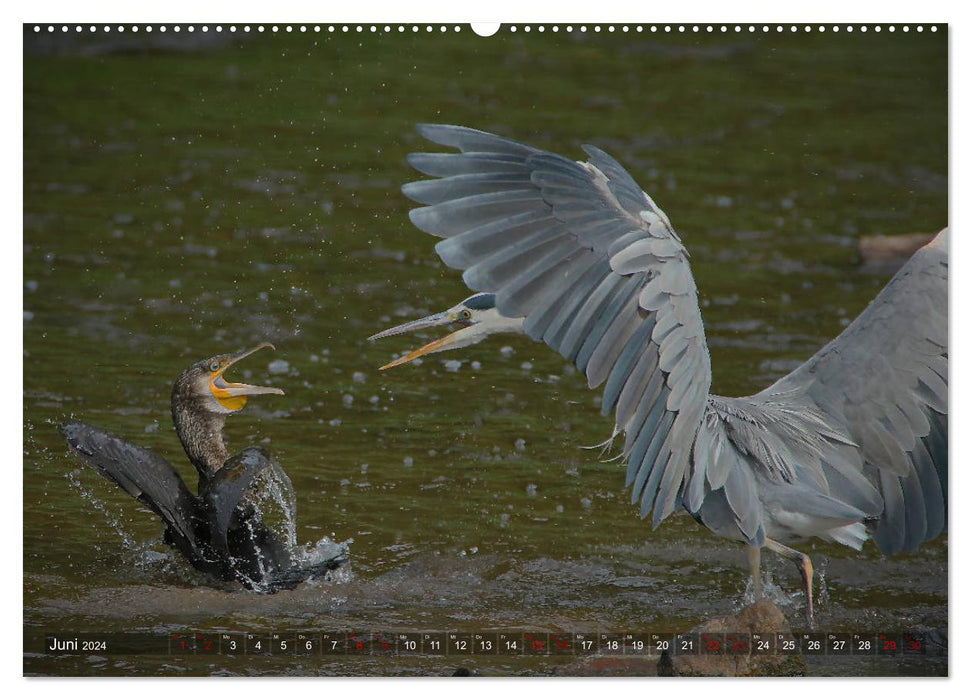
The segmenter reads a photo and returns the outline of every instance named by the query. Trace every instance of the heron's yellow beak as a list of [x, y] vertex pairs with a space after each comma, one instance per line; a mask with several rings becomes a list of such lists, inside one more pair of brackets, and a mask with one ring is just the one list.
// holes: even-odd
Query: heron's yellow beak
[[369, 340], [373, 341], [382, 338], [427, 328], [459, 323], [465, 324], [465, 327], [443, 337], [433, 341], [382, 366], [378, 369], [382, 370], [404, 364], [424, 355], [466, 345], [468, 342], [460, 342], [467, 333], [469, 326], [468, 318], [463, 316], [453, 308], [445, 311], [433, 314], [420, 319], [410, 321], [372, 335]]
[[448, 349], [455, 344], [457, 336], [464, 335], [463, 331], [467, 330], [465, 327], [450, 334], [435, 340], [392, 361], [380, 367], [379, 370], [383, 370], [409, 362], [424, 355]]
[[211, 393], [224, 408], [231, 411], [241, 410], [246, 404], [249, 395], [269, 394], [284, 395], [283, 390], [275, 387], [266, 387], [226, 381], [223, 375], [225, 371], [243, 359], [264, 348], [276, 349], [269, 343], [262, 343], [254, 348], [219, 360], [215, 362], [215, 368], [210, 368], [209, 388]]

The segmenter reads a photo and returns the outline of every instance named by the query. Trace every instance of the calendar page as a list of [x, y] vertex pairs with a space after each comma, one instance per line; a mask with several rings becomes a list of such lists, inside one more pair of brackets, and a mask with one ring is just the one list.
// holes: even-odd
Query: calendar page
[[949, 25], [941, 23], [327, 23], [98, 23], [23, 24], [23, 674], [29, 676], [948, 676], [949, 129]]

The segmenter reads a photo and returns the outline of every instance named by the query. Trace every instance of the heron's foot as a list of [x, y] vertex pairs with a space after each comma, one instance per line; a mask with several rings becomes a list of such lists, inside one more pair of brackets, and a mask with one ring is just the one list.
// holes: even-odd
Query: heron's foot
[[799, 569], [803, 582], [806, 604], [806, 620], [810, 630], [815, 629], [814, 620], [813, 597], [812, 585], [813, 581], [813, 568], [810, 558], [805, 554], [773, 540], [766, 538], [765, 546], [793, 562]]
[[802, 575], [806, 596], [806, 617], [809, 630], [815, 630], [814, 615], [812, 582], [813, 574], [813, 567], [811, 561], [807, 555], [803, 554], [801, 564], [797, 564]]

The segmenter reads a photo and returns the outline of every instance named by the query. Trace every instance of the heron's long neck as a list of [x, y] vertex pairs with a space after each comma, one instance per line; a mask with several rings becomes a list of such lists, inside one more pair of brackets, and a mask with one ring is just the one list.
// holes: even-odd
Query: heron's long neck
[[526, 334], [524, 327], [525, 317], [506, 317], [499, 313], [497, 309], [490, 309], [484, 313], [484, 322], [482, 325], [488, 328], [487, 336], [497, 333], [503, 333]]
[[185, 451], [190, 461], [200, 473], [200, 485], [211, 478], [225, 464], [228, 454], [221, 433], [227, 417], [204, 410], [191, 400], [182, 400], [174, 396], [172, 403], [172, 414], [176, 430]]

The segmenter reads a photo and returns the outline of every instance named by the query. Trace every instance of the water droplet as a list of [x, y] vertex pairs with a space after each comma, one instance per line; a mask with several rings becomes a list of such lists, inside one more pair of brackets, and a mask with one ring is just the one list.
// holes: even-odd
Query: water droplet
[[290, 371], [290, 365], [286, 360], [280, 359], [276, 359], [268, 364], [268, 371], [272, 374], [284, 374]]

